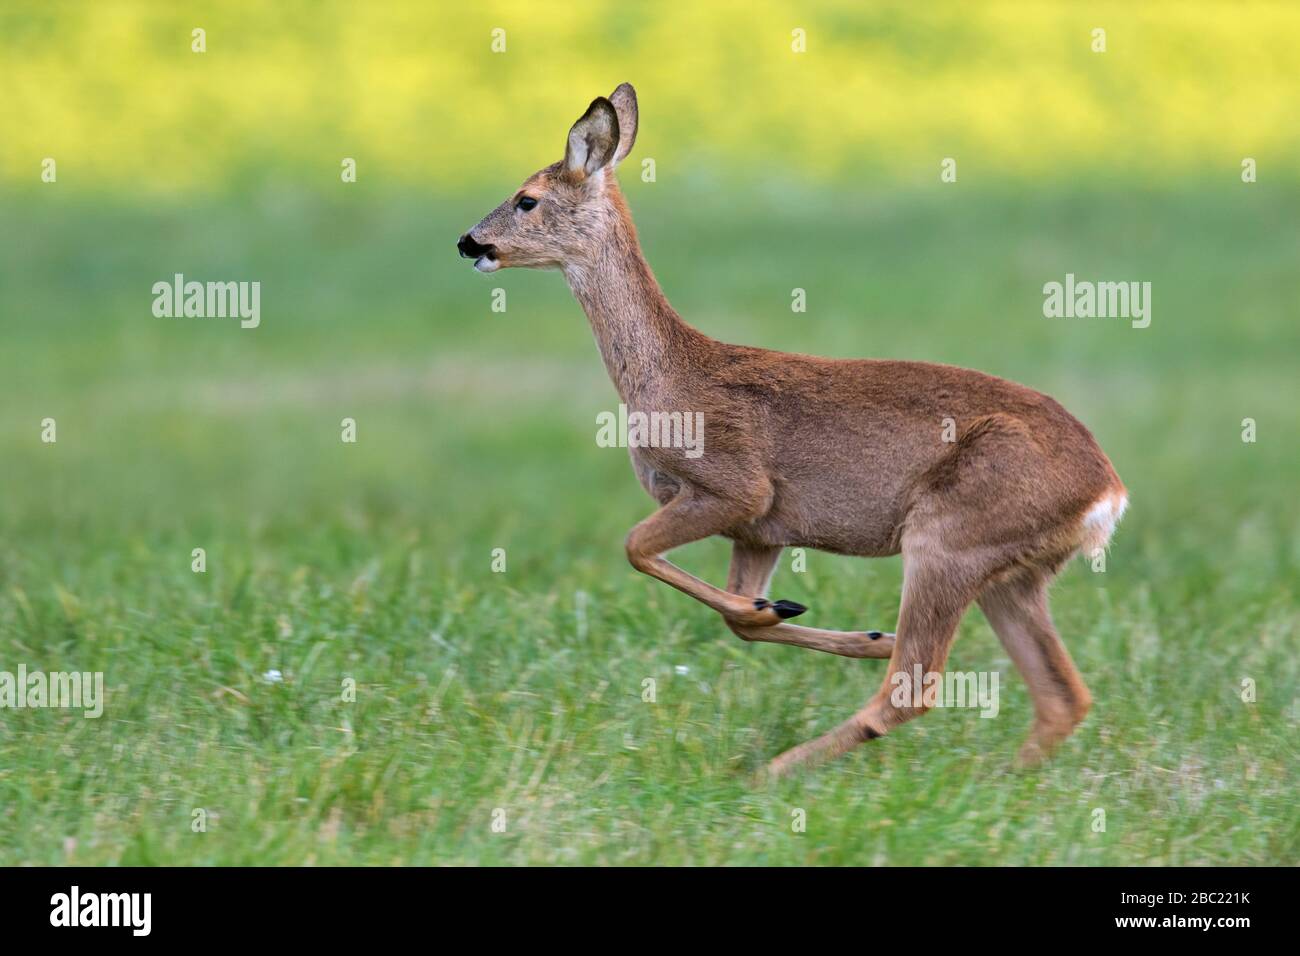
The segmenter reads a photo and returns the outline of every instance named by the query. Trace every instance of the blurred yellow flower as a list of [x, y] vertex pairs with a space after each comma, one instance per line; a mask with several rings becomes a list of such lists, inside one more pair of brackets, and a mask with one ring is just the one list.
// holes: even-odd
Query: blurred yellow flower
[[[940, 160], [953, 156], [965, 177], [1235, 175], [1244, 156], [1258, 159], [1262, 176], [1296, 176], [1300, 154], [1295, 118], [1300, 104], [1300, 6], [1278, 3], [963, 4], [726, 2], [665, 4], [493, 2], [476, 3], [226, 2], [196, 13], [155, 3], [60, 5], [34, 1], [8, 4], [0, 15], [0, 55], [6, 90], [0, 117], [0, 182], [38, 184], [43, 158], [56, 158], [60, 183], [151, 191], [226, 189], [267, 174], [323, 187], [337, 182], [342, 158], [356, 158], [359, 183], [422, 185], [445, 190], [509, 169], [521, 176], [560, 156], [567, 127], [593, 98], [627, 79], [636, 85], [643, 105], [639, 154], [654, 157], [660, 172], [689, 165], [727, 174], [832, 178], [938, 179]], [[191, 51], [194, 29], [205, 30], [206, 51]], [[1096, 52], [1095, 30], [1105, 30], [1105, 52]]]

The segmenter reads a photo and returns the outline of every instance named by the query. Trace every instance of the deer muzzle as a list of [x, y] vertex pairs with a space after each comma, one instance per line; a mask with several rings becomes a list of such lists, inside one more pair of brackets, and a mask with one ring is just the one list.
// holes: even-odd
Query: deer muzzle
[[457, 246], [460, 255], [465, 258], [476, 259], [482, 256], [495, 256], [495, 247], [491, 245], [484, 245], [475, 240], [470, 234], [466, 233], [460, 237]]

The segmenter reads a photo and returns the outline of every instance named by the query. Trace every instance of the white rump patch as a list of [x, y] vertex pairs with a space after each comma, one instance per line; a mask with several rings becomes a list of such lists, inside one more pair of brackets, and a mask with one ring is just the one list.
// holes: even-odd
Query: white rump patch
[[1084, 552], [1088, 553], [1098, 548], [1105, 548], [1115, 528], [1125, 511], [1128, 503], [1127, 495], [1121, 492], [1107, 494], [1094, 503], [1084, 515], [1082, 525], [1085, 537]]

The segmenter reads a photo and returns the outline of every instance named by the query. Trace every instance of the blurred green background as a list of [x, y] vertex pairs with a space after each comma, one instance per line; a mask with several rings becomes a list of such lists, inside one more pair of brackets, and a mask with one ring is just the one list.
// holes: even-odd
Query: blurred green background
[[[99, 721], [59, 711], [0, 711], [0, 863], [1296, 863], [1296, 784], [1300, 294], [1299, 10], [1287, 4], [819, 4], [135, 4], [9, 3], [0, 13], [0, 490], [0, 668], [104, 670], [110, 698]], [[617, 406], [582, 315], [558, 275], [516, 272], [481, 277], [455, 256], [454, 240], [532, 171], [560, 157], [568, 127], [591, 99], [628, 80], [639, 90], [641, 133], [621, 176], [647, 255], [671, 301], [690, 323], [723, 340], [826, 355], [914, 358], [973, 366], [1052, 393], [1094, 430], [1128, 486], [1132, 504], [1102, 575], [1078, 562], [1055, 589], [1056, 620], [1098, 703], [1056, 761], [1031, 774], [1008, 767], [1031, 715], [1024, 689], [980, 614], [967, 615], [950, 666], [1004, 674], [1001, 717], [938, 711], [817, 774], [765, 789], [747, 782], [762, 760], [848, 716], [876, 687], [884, 668], [777, 647], [741, 645], [707, 609], [626, 567], [621, 538], [651, 507], [621, 451], [595, 446], [595, 414]], [[779, 570], [775, 593], [810, 605], [813, 625], [893, 629], [900, 566], [811, 555], [806, 575]], [[1152, 282], [1152, 323], [1042, 317], [1042, 285], [1065, 276]], [[153, 317], [151, 285], [180, 272], [190, 279], [261, 281], [262, 323]], [[707, 541], [678, 556], [710, 581], [725, 577], [726, 547]], [[939, 181], [942, 158], [957, 159], [957, 183]], [[340, 442], [342, 418], [357, 420], [358, 443]], [[807, 290], [807, 313], [790, 312], [791, 289]], [[808, 810], [808, 832], [790, 832], [794, 807]], [[57, 444], [40, 442], [42, 419], [57, 420]], [[190, 572], [194, 547], [207, 549], [207, 573]], [[357, 160], [357, 182], [341, 182], [343, 158]], [[1242, 182], [1243, 158], [1257, 160], [1258, 182]], [[493, 288], [506, 289], [507, 312], [491, 311]]]

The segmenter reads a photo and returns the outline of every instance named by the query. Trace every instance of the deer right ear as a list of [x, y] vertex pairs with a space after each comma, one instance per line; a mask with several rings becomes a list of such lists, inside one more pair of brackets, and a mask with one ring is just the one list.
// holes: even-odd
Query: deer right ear
[[614, 160], [615, 165], [620, 164], [630, 152], [635, 144], [638, 127], [638, 107], [636, 93], [631, 84], [624, 82], [615, 89], [609, 98], [617, 113], [620, 131], [619, 141]]
[[619, 141], [619, 120], [616, 110], [609, 100], [603, 97], [593, 100], [585, 114], [573, 125], [568, 136], [564, 162], [564, 168], [569, 175], [577, 179], [592, 175], [610, 163], [617, 152]]

